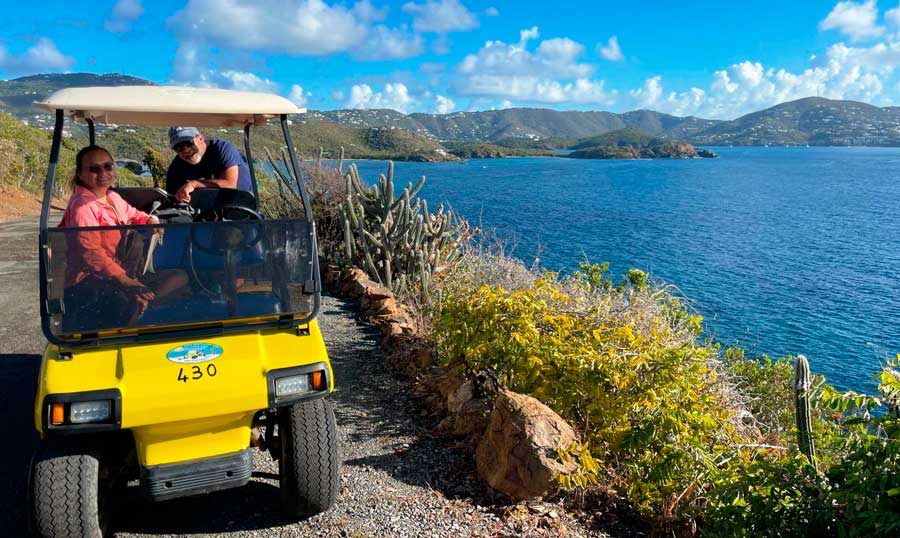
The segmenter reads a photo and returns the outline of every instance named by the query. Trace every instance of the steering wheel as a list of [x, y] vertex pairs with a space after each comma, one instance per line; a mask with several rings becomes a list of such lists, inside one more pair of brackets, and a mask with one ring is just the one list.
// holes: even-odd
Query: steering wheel
[[257, 244], [261, 238], [263, 232], [261, 226], [249, 224], [237, 224], [244, 221], [263, 221], [262, 216], [258, 212], [242, 206], [232, 205], [226, 205], [203, 210], [195, 218], [195, 223], [203, 223], [207, 225], [191, 225], [191, 243], [201, 250], [213, 254], [223, 254], [249, 248]]
[[221, 222], [251, 220], [263, 220], [262, 216], [256, 211], [244, 206], [234, 205], [224, 205], [206, 209], [199, 212], [194, 219], [195, 222]]

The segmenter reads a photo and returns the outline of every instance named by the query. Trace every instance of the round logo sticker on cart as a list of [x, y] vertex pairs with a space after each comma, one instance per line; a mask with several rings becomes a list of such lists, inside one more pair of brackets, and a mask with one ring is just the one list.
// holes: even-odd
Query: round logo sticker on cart
[[188, 344], [174, 348], [168, 351], [166, 357], [170, 361], [181, 364], [192, 364], [201, 363], [213, 360], [222, 355], [223, 350], [220, 346], [209, 343], [196, 343], [192, 344]]

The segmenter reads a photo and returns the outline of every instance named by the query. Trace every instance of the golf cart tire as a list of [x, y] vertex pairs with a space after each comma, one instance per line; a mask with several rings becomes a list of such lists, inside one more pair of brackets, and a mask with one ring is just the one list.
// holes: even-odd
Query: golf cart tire
[[279, 431], [281, 438], [281, 457], [279, 461], [279, 472], [281, 495], [286, 516], [297, 519], [311, 516], [328, 510], [336, 500], [339, 482], [339, 463], [336, 422], [331, 402], [325, 398], [296, 403], [285, 409], [280, 418]]
[[100, 476], [100, 463], [97, 455], [88, 451], [69, 450], [52, 444], [40, 448], [32, 461], [29, 492], [30, 524], [35, 536], [42, 538], [102, 538], [105, 532], [105, 519], [98, 509], [98, 497]]

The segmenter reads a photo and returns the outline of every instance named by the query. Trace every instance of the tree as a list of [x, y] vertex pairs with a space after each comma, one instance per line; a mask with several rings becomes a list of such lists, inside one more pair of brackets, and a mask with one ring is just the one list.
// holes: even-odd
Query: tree
[[165, 179], [168, 167], [163, 160], [158, 151], [148, 147], [145, 152], [143, 163], [147, 165], [153, 177], [154, 187], [159, 187], [164, 184]]

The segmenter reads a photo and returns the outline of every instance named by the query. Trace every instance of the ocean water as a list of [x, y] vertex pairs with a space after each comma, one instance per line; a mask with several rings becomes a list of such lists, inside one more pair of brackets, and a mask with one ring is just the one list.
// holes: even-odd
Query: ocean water
[[[739, 345], [752, 353], [773, 356], [806, 354], [814, 370], [842, 389], [874, 391], [872, 379], [886, 358], [900, 353], [900, 148], [714, 148], [721, 158], [683, 161], [655, 160], [619, 161], [531, 158], [470, 160], [462, 163], [395, 163], [395, 182], [398, 194], [406, 182], [428, 177], [422, 193], [432, 208], [444, 201], [480, 227], [492, 229], [515, 245], [514, 253], [530, 265], [538, 255], [542, 267], [571, 272], [581, 260], [610, 263], [610, 273], [618, 278], [632, 266], [648, 271], [653, 279], [676, 285], [704, 317], [706, 333], [725, 345]], [[387, 166], [383, 161], [358, 161], [364, 180], [374, 183]]]

